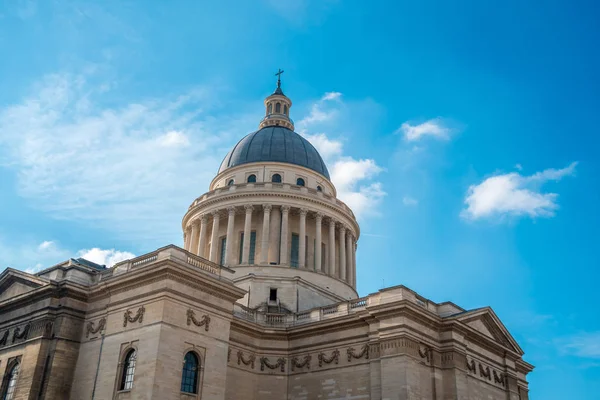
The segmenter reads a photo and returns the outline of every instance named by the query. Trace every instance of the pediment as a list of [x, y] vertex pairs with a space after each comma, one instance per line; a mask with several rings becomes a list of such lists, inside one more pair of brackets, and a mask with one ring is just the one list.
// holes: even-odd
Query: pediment
[[490, 307], [463, 313], [458, 317], [458, 320], [464, 323], [469, 327], [481, 334], [510, 349], [519, 354], [523, 354], [522, 350], [492, 309]]
[[36, 289], [47, 284], [48, 282], [30, 274], [8, 268], [0, 276], [0, 302], [7, 300]]

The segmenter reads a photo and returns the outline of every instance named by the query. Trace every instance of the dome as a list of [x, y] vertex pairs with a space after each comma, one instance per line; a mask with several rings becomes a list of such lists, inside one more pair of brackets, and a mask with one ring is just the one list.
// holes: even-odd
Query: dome
[[267, 126], [242, 138], [236, 145], [227, 155], [223, 161], [219, 169], [219, 174], [230, 168], [240, 165], [257, 162], [279, 162], [297, 165], [310, 169], [330, 179], [329, 173], [323, 160], [313, 145], [300, 135], [289, 129], [279, 126]]

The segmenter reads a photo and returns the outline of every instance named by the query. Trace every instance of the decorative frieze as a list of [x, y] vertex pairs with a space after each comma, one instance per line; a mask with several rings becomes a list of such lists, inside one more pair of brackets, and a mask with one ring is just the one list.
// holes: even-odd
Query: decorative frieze
[[141, 306], [137, 311], [136, 315], [132, 317], [132, 312], [128, 309], [124, 314], [124, 318], [123, 327], [126, 327], [128, 323], [132, 323], [137, 322], [141, 323], [143, 322], [143, 318], [145, 311], [145, 307]]
[[[246, 357], [245, 359], [243, 353], [241, 350], [237, 352], [237, 364], [240, 365], [242, 364], [246, 366], [250, 366], [252, 370], [255, 366], [256, 355], [252, 354], [246, 359]], [[264, 370], [264, 367], [262, 367], [262, 363], [263, 361], [261, 357], [261, 370]], [[275, 368], [270, 368], [273, 369]]]
[[369, 359], [369, 345], [365, 344], [360, 352], [361, 353], [355, 353], [355, 351], [353, 347], [348, 348], [347, 351], [347, 356], [348, 362], [351, 362], [352, 358], [357, 359], [361, 359], [364, 355], [365, 359]]
[[192, 309], [188, 309], [187, 312], [187, 324], [188, 326], [192, 324], [193, 323], [194, 325], [199, 327], [203, 326], [205, 327], [205, 331], [209, 331], [209, 327], [210, 321], [211, 319], [209, 315], [203, 315], [201, 319], [199, 320], [196, 319], [194, 312]]
[[14, 343], [18, 340], [22, 340], [20, 339], [26, 340], [31, 326], [29, 323], [23, 328], [22, 332], [19, 327], [15, 328], [15, 329], [13, 333], [12, 343]]
[[295, 372], [295, 368], [297, 368], [301, 369], [305, 367], [310, 370], [310, 363], [312, 358], [310, 355], [306, 355], [303, 359], [303, 361], [302, 361], [297, 357], [293, 357], [291, 360], [291, 370]]
[[426, 359], [426, 362], [429, 364], [432, 358], [432, 351], [430, 347], [424, 346], [423, 347], [419, 346], [418, 351], [420, 357]]
[[98, 325], [94, 328], [94, 322], [90, 321], [87, 323], [86, 328], [86, 338], [89, 338], [90, 333], [91, 334], [95, 334], [104, 330], [106, 323], [106, 318], [102, 318], [98, 321]]
[[8, 328], [0, 338], [0, 346], [2, 346], [6, 345], [9, 335], [10, 330], [9, 332]]
[[501, 373], [497, 373], [496, 370], [493, 370], [493, 372], [494, 382], [497, 383], [501, 384], [503, 387], [505, 384], [505, 374], [500, 372]]
[[[466, 363], [468, 372], [474, 375], [478, 375], [480, 377], [489, 381], [492, 381], [492, 377], [494, 383], [505, 387], [506, 381], [506, 374], [498, 371], [485, 365], [480, 362], [476, 363], [474, 359], [472, 359]], [[479, 374], [476, 373], [479, 372]]]
[[319, 367], [322, 367], [323, 363], [329, 364], [333, 363], [337, 364], [339, 363], [339, 359], [340, 353], [338, 349], [335, 349], [330, 356], [331, 357], [327, 357], [323, 352], [319, 353], [318, 357], [319, 363]]
[[266, 357], [262, 357], [260, 358], [261, 366], [261, 371], [264, 371], [265, 367], [266, 367], [272, 370], [276, 369], [279, 367], [281, 372], [285, 372], [285, 369], [286, 359], [282, 357], [278, 358], [276, 363], [274, 364], [270, 363], [268, 358]]

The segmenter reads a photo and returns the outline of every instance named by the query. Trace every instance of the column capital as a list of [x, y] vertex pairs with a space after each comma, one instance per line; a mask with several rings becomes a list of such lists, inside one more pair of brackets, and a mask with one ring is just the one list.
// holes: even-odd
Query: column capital
[[200, 217], [200, 221], [203, 225], [204, 224], [208, 221], [208, 215], [206, 214], [202, 214]]
[[190, 231], [191, 233], [191, 221], [190, 224], [188, 224], [185, 228], [185, 232], [189, 233]]
[[214, 218], [219, 218], [220, 214], [220, 211], [219, 210], [215, 210], [211, 212], [211, 214], [213, 217]]
[[336, 223], [336, 222], [332, 217], [331, 219], [330, 217], [329, 222], [330, 227], [335, 227]]
[[191, 220], [191, 225], [200, 225], [200, 217], [195, 217], [195, 218]]
[[248, 205], [244, 205], [244, 206], [246, 213], [246, 214], [251, 213], [252, 213], [254, 208], [253, 205], [252, 205], [246, 204]]
[[272, 209], [272, 205], [270, 204], [264, 204], [262, 205], [264, 212], [271, 212]]
[[289, 213], [291, 207], [288, 205], [284, 205], [280, 207], [282, 208], [281, 209], [282, 213]]
[[231, 206], [227, 208], [228, 214], [231, 215], [236, 213], [236, 208], [235, 206]]
[[342, 224], [340, 224], [339, 223], [338, 228], [340, 232], [340, 233], [344, 234], [345, 233], [347, 229], [346, 225]]
[[319, 212], [316, 212], [315, 215], [316, 220], [320, 222], [321, 222], [323, 217], [323, 213]]
[[304, 217], [306, 217], [306, 216], [308, 212], [308, 210], [304, 208], [302, 208], [298, 211], [300, 211], [300, 215]]

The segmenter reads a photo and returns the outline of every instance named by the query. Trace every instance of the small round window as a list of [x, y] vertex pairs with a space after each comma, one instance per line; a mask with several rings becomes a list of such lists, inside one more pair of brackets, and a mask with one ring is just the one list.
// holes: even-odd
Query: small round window
[[248, 176], [247, 181], [249, 183], [255, 183], [256, 181], [256, 175], [252, 174]]
[[274, 174], [272, 175], [272, 179], [271, 181], [275, 183], [281, 183], [282, 181], [281, 175], [279, 174]]
[[296, 184], [299, 186], [305, 186], [305, 182], [303, 178], [298, 178]]
[[234, 180], [232, 179], [230, 179], [227, 184], [229, 186], [235, 185], [234, 184]]

